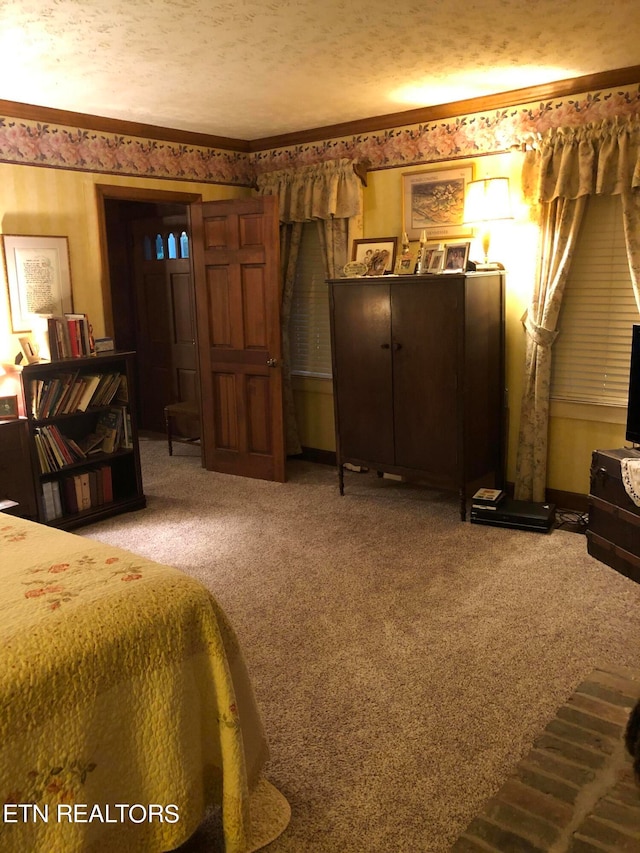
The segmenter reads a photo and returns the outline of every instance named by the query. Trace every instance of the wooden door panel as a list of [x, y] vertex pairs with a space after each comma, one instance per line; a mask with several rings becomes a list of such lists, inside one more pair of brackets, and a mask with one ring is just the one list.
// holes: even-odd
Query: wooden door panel
[[394, 369], [393, 377], [396, 450], [396, 463], [400, 466], [428, 471], [435, 481], [441, 480], [443, 486], [454, 486], [459, 443], [458, 431], [450, 426], [458, 423], [457, 354], [460, 337], [459, 287], [457, 281], [442, 277], [413, 283], [398, 283], [392, 290]]
[[267, 330], [267, 316], [265, 289], [266, 285], [263, 266], [242, 265], [242, 289], [244, 345], [246, 349], [260, 349], [266, 351], [268, 347]]
[[171, 304], [173, 311], [173, 333], [174, 343], [178, 345], [187, 344], [192, 346], [194, 342], [193, 318], [191, 309], [192, 297], [192, 283], [190, 275], [183, 273], [175, 273], [170, 276]]
[[263, 217], [258, 214], [249, 213], [239, 215], [239, 248], [245, 248], [249, 247], [261, 249], [265, 238], [263, 224]]
[[229, 228], [229, 220], [226, 215], [220, 216], [211, 215], [207, 217], [204, 223], [204, 249], [220, 249], [224, 250], [230, 245], [231, 235]]
[[192, 215], [200, 371], [202, 386], [203, 438], [205, 464], [208, 469], [264, 479], [284, 480], [284, 440], [281, 366], [279, 248], [277, 201], [275, 197], [257, 198], [204, 203], [192, 205]]
[[184, 401], [194, 401], [198, 399], [198, 391], [197, 372], [193, 369], [185, 369], [179, 367], [176, 372], [179, 400]]
[[269, 382], [268, 376], [262, 375], [247, 375], [246, 380], [247, 443], [248, 452], [254, 454], [267, 454], [272, 443], [270, 424], [271, 420]]
[[212, 377], [212, 383], [215, 424], [214, 436], [215, 440], [215, 449], [240, 451], [240, 441], [236, 402], [237, 392], [237, 376], [233, 373], [215, 372]]
[[340, 284], [332, 288], [335, 309], [333, 313], [333, 344], [335, 348], [334, 365], [340, 365], [335, 374], [336, 398], [340, 421], [340, 447], [342, 456], [360, 459], [375, 459], [381, 463], [394, 464], [393, 414], [392, 407], [392, 364], [390, 335], [391, 321], [388, 283]]
[[208, 284], [208, 306], [209, 332], [210, 346], [215, 347], [232, 347], [231, 302], [227, 268], [221, 267], [214, 267], [207, 270]]

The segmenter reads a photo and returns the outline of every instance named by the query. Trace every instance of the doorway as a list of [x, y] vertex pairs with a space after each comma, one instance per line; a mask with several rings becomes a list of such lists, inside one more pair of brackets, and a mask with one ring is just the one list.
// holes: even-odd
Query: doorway
[[[103, 288], [107, 334], [113, 336], [116, 349], [136, 351], [139, 428], [146, 431], [164, 432], [164, 406], [172, 402], [198, 402], [198, 373], [195, 338], [195, 321], [189, 202], [200, 200], [201, 195], [98, 186], [99, 212], [102, 218], [103, 256], [106, 260]], [[194, 429], [194, 423], [175, 423], [175, 434], [189, 435]]]

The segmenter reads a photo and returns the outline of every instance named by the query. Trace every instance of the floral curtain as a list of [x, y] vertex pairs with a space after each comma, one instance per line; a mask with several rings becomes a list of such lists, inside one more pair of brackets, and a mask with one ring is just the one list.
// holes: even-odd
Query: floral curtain
[[280, 255], [282, 290], [281, 307], [282, 361], [282, 372], [285, 442], [285, 450], [287, 455], [296, 455], [302, 452], [298, 431], [291, 378], [290, 355], [290, 317], [297, 262], [303, 226], [302, 222], [280, 224]]
[[257, 177], [258, 192], [263, 195], [279, 195], [280, 222], [302, 222], [316, 219], [349, 218], [360, 213], [361, 180], [356, 171], [358, 164], [350, 159], [344, 158], [299, 167], [288, 170], [280, 170], [264, 173]]
[[515, 495], [517, 499], [545, 501], [548, 422], [551, 374], [551, 348], [557, 334], [556, 327], [573, 251], [586, 204], [587, 196], [577, 199], [556, 198], [541, 207], [541, 230], [543, 242], [538, 272], [532, 300], [524, 320], [527, 337], [525, 368], [525, 383], [522, 400], [516, 474]]
[[576, 128], [555, 128], [538, 137], [532, 150], [526, 156], [523, 171], [523, 186], [525, 198], [534, 204], [541, 230], [541, 258], [531, 303], [525, 315], [527, 342], [525, 369], [525, 388], [522, 402], [515, 491], [516, 497], [541, 501], [545, 499], [551, 360], [551, 348], [557, 333], [556, 326], [573, 249], [588, 196], [592, 194], [621, 194], [627, 250], [636, 300], [640, 308], [640, 116], [627, 119], [616, 119]]
[[348, 227], [350, 218], [358, 216], [362, 209], [362, 170], [360, 165], [351, 159], [341, 159], [285, 170], [281, 170], [260, 174], [257, 180], [258, 192], [263, 195], [278, 195], [281, 239], [282, 298], [283, 396], [287, 456], [300, 453], [301, 449], [295, 411], [290, 369], [290, 315], [298, 254], [302, 231], [302, 223], [316, 219], [328, 278], [337, 275], [348, 259]]
[[318, 232], [324, 260], [327, 278], [335, 278], [340, 276], [342, 269], [347, 262], [348, 258], [349, 234], [349, 220], [344, 218], [339, 219], [317, 220]]

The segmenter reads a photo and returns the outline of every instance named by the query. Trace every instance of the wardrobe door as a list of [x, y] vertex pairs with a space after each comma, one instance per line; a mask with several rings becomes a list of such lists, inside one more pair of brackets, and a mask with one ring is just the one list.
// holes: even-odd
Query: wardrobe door
[[457, 374], [460, 351], [461, 279], [450, 276], [439, 276], [398, 283], [391, 288], [394, 422], [397, 466], [425, 471], [434, 486], [458, 487], [457, 467], [459, 447]]
[[364, 283], [332, 283], [332, 309], [335, 404], [341, 457], [346, 460], [374, 460], [381, 464], [394, 465], [392, 394], [392, 383], [389, 284], [369, 279]]

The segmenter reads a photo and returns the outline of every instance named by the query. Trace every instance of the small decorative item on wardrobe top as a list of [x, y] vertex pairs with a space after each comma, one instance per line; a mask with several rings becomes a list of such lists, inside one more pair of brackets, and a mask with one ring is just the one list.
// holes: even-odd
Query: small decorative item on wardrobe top
[[364, 263], [368, 269], [366, 275], [375, 276], [381, 275], [394, 270], [397, 244], [397, 236], [387, 238], [370, 238], [353, 240], [352, 260]]

